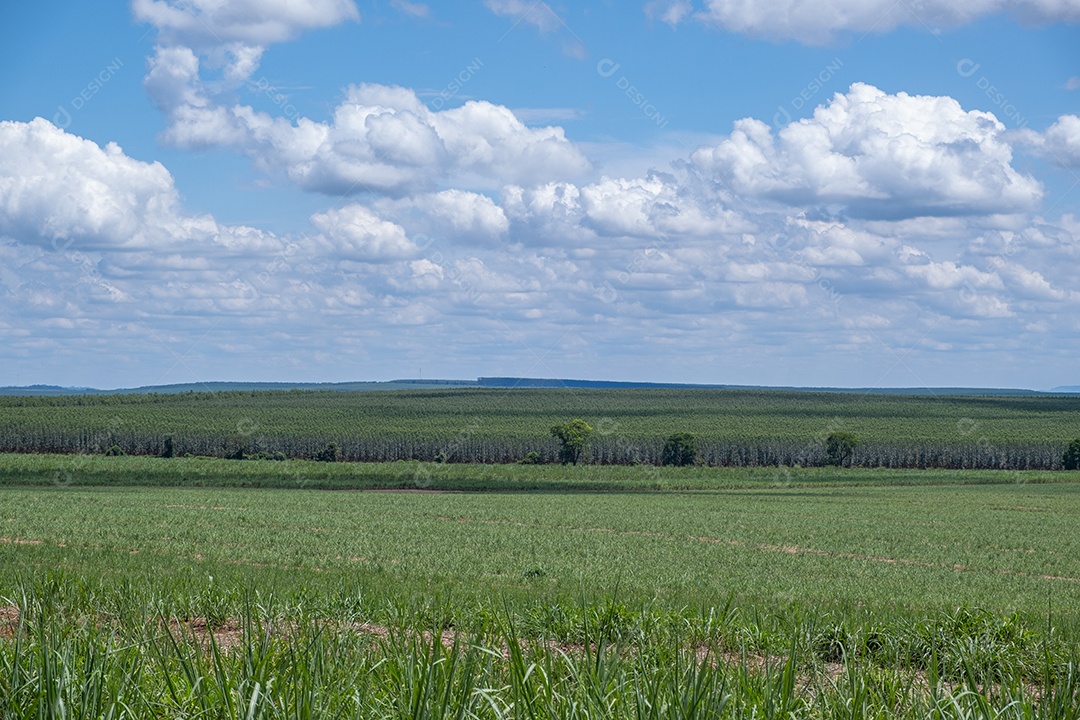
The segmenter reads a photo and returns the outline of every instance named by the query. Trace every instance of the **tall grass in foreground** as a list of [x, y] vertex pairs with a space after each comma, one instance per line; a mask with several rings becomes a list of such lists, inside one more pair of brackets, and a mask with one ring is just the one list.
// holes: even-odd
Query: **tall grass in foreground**
[[848, 627], [824, 617], [801, 617], [787, 624], [787, 652], [772, 654], [753, 636], [759, 625], [732, 608], [681, 618], [626, 610], [615, 603], [525, 615], [491, 605], [463, 618], [452, 608], [367, 607], [330, 616], [248, 595], [230, 616], [194, 617], [165, 598], [144, 596], [74, 599], [60, 589], [23, 591], [0, 625], [0, 715], [4, 718], [635, 718], [1080, 718], [1080, 657], [1075, 646], [1055, 641], [1052, 631], [1037, 637], [1011, 620], [964, 608], [943, 617], [871, 628]]

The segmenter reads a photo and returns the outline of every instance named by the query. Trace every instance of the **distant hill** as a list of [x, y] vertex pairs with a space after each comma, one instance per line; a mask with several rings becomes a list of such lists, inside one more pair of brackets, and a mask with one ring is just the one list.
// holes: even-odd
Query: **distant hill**
[[1064, 386], [1045, 392], [1024, 389], [992, 388], [936, 388], [924, 387], [902, 388], [785, 387], [709, 384], [666, 383], [546, 378], [482, 377], [474, 380], [428, 379], [402, 379], [390, 381], [327, 383], [247, 382], [216, 382], [173, 384], [104, 390], [95, 388], [42, 385], [0, 387], [0, 396], [51, 396], [141, 394], [169, 394], [201, 392], [293, 390], [353, 392], [469, 388], [516, 389], [557, 388], [572, 389], [712, 389], [773, 390], [883, 395], [986, 396], [1034, 396], [1080, 393], [1080, 386]]
[[84, 394], [90, 394], [100, 392], [90, 388], [72, 387], [65, 387], [49, 385], [33, 385], [17, 387], [0, 387], [0, 395], [19, 396], [60, 396]]
[[37, 385], [18, 387], [0, 387], [0, 395], [30, 396], [110, 395], [133, 394], [175, 394], [191, 392], [258, 391], [275, 390], [279, 391], [296, 390], [350, 392], [462, 387], [476, 387], [476, 381], [408, 379], [383, 382], [307, 383], [263, 382], [221, 382], [189, 383], [114, 389], [108, 390], [80, 387], [64, 387], [48, 385]]
[[681, 389], [727, 389], [737, 386], [695, 384], [589, 380], [563, 379], [520, 378], [511, 377], [480, 377], [477, 382], [478, 387], [495, 388], [580, 388], [603, 389], [666, 388]]
[[954, 387], [948, 388], [915, 387], [909, 388], [861, 388], [725, 385], [608, 381], [498, 377], [482, 377], [477, 380], [479, 387], [504, 388], [548, 388], [631, 389], [635, 388], [705, 389], [770, 390], [864, 394], [941, 395], [977, 396], [1034, 396], [1051, 394], [1043, 392], [1025, 389], [965, 388]]

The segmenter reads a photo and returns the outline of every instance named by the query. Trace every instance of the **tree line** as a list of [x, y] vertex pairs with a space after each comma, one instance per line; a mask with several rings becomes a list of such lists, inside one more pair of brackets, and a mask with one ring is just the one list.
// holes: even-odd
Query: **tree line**
[[410, 460], [457, 463], [547, 463], [633, 465], [774, 466], [843, 466], [908, 468], [1034, 470], [1080, 469], [1080, 437], [1070, 443], [1028, 440], [995, 443], [984, 439], [967, 441], [895, 440], [865, 439], [849, 431], [837, 430], [804, 438], [727, 438], [680, 432], [654, 437], [605, 432], [578, 418], [551, 426], [546, 436], [514, 437], [490, 435], [471, 425], [454, 434], [439, 433], [383, 434], [376, 432], [305, 433], [273, 432], [242, 426], [232, 432], [180, 431], [162, 433], [153, 427], [135, 428], [129, 423], [115, 423], [97, 430], [66, 430], [48, 426], [7, 428], [0, 436], [0, 452], [43, 453], [108, 453], [171, 457], [189, 455], [241, 459], [309, 459], [375, 462]]

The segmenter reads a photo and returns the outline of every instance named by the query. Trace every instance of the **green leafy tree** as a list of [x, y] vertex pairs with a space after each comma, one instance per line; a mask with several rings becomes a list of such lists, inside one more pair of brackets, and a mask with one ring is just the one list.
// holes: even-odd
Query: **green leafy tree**
[[696, 463], [698, 450], [695, 436], [690, 433], [678, 433], [668, 437], [662, 451], [662, 464], [668, 466], [686, 466]]
[[1076, 470], [1080, 469], [1080, 437], [1070, 442], [1068, 448], [1063, 457], [1063, 467], [1067, 470]]
[[330, 442], [323, 451], [319, 451], [316, 455], [315, 460], [323, 462], [334, 462], [338, 461], [339, 449], [335, 442]]
[[559, 455], [560, 460], [564, 465], [569, 464], [576, 465], [582, 456], [589, 440], [594, 433], [593, 428], [582, 419], [575, 419], [568, 422], [557, 425], [551, 427], [551, 433], [561, 444]]
[[853, 433], [840, 431], [829, 434], [826, 440], [826, 464], [842, 467], [848, 464], [853, 457], [855, 448], [861, 443]]
[[542, 458], [539, 452], [533, 451], [529, 451], [517, 464], [531, 465], [542, 464]]

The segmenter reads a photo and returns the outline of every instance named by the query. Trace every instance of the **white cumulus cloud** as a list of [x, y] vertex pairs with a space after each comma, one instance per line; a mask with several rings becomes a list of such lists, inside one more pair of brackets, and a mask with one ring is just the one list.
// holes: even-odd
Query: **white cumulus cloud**
[[416, 227], [428, 238], [425, 243], [445, 236], [476, 244], [484, 245], [486, 241], [503, 237], [509, 229], [509, 222], [503, 209], [488, 196], [458, 189], [451, 189], [435, 193], [420, 194], [397, 200], [382, 201], [379, 206], [395, 216], [408, 216], [411, 221], [410, 227]]
[[1074, 115], [1063, 115], [1043, 133], [1030, 130], [1021, 131], [1020, 135], [1022, 142], [1034, 148], [1038, 153], [1055, 162], [1065, 166], [1080, 167], [1080, 116]]
[[359, 204], [352, 204], [345, 207], [313, 215], [310, 220], [314, 226], [323, 232], [333, 245], [332, 254], [345, 259], [363, 262], [373, 262], [408, 259], [416, 255], [417, 249], [402, 226], [384, 219], [369, 208]]
[[65, 247], [77, 239], [87, 246], [118, 248], [160, 244], [181, 233], [184, 225], [198, 225], [198, 220], [178, 216], [178, 194], [171, 175], [160, 163], [147, 163], [127, 157], [118, 145], [110, 143], [104, 147], [61, 130], [45, 120], [38, 118], [28, 123], [0, 121], [0, 232], [27, 244], [42, 244]]
[[[839, 33], [883, 33], [901, 26], [938, 28], [965, 25], [985, 16], [1006, 13], [1027, 22], [1080, 22], [1080, 3], [1075, 0], [969, 0], [961, 3], [948, 0], [914, 0], [898, 2], [891, 0], [822, 0], [815, 2], [800, 0], [706, 0], [703, 7], [694, 16], [701, 21], [734, 32], [776, 40], [791, 40], [814, 44], [830, 42]], [[684, 9], [675, 16], [680, 19], [688, 14]], [[669, 7], [677, 7], [680, 3], [672, 3]]]
[[812, 117], [790, 123], [775, 133], [762, 121], [750, 118], [735, 122], [735, 131], [717, 146], [699, 148], [691, 157], [691, 165], [708, 177], [744, 195], [793, 205], [840, 204], [857, 217], [898, 219], [921, 216], [942, 216], [1018, 212], [1034, 209], [1044, 193], [1039, 181], [1012, 168], [1012, 148], [1004, 137], [1005, 127], [990, 113], [964, 110], [954, 98], [885, 93], [873, 86], [857, 83], [845, 94], [837, 93], [829, 104], [817, 108]]
[[232, 148], [250, 155], [261, 169], [281, 172], [305, 190], [337, 194], [368, 192], [398, 194], [429, 190], [446, 177], [465, 175], [487, 187], [578, 176], [591, 169], [588, 160], [559, 127], [528, 127], [505, 106], [473, 100], [460, 107], [438, 111], [429, 109], [411, 89], [369, 83], [348, 88], [344, 101], [334, 110], [332, 121], [324, 123], [301, 117], [294, 122], [257, 111], [247, 105], [226, 106], [215, 104], [200, 82], [195, 55], [187, 49], [159, 48], [151, 63], [145, 85], [172, 121], [162, 137], [172, 144], [183, 148], [216, 147]]
[[155, 25], [161, 34], [189, 45], [216, 44], [238, 41], [253, 45], [265, 45], [292, 39], [305, 30], [329, 27], [348, 21], [358, 21], [360, 16], [353, 0], [182, 0], [178, 1], [158, 0], [134, 0], [132, 4], [133, 13], [138, 21]]

